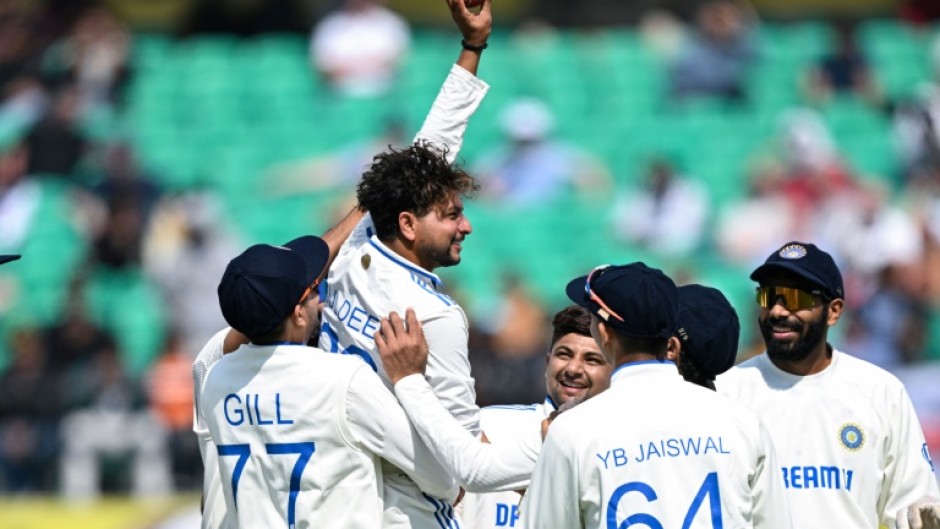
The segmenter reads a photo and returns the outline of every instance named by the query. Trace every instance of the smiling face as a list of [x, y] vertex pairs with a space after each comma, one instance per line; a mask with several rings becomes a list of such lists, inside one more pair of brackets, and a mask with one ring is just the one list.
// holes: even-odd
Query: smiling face
[[[793, 307], [787, 308], [785, 300], [781, 297], [771, 301], [772, 305], [768, 308], [762, 307], [759, 316], [759, 326], [766, 345], [768, 355], [776, 365], [800, 363], [815, 353], [820, 354], [824, 352], [828, 328], [837, 322], [842, 308], [842, 300], [825, 301], [818, 296], [813, 296], [814, 304], [810, 307]], [[761, 286], [768, 286], [796, 288], [807, 292], [815, 288], [812, 284], [794, 275], [780, 272], [770, 275], [761, 281]]]
[[458, 196], [449, 199], [440, 206], [433, 208], [425, 215], [417, 218], [415, 229], [415, 237], [414, 252], [418, 259], [421, 266], [429, 271], [439, 267], [453, 266], [459, 263], [461, 259], [462, 244], [465, 239], [472, 231], [472, 227], [464, 212], [462, 199]]
[[548, 357], [548, 366], [546, 372], [547, 393], [558, 407], [573, 398], [587, 399], [603, 391], [609, 387], [613, 366], [600, 351], [593, 337], [572, 333], [562, 336], [554, 343]]

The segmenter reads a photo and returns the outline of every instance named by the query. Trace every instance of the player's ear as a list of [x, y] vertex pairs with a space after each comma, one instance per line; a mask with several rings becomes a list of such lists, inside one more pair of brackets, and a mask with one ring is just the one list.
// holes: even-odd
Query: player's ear
[[835, 299], [830, 302], [828, 307], [827, 314], [827, 324], [831, 327], [835, 325], [839, 320], [843, 311], [844, 307], [844, 301], [841, 299]]
[[411, 212], [404, 211], [399, 213], [398, 222], [399, 230], [403, 238], [412, 242], [416, 239], [416, 235], [418, 219], [416, 215]]
[[681, 351], [681, 343], [677, 337], [673, 336], [668, 339], [666, 353], [666, 359], [673, 362], [678, 362], [679, 355]]

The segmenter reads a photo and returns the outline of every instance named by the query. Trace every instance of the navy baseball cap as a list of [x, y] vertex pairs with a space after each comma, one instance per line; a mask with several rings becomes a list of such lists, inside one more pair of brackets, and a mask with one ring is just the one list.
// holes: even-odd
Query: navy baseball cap
[[22, 257], [19, 255], [0, 255], [0, 264], [2, 264], [20, 259]]
[[682, 344], [682, 354], [688, 356], [692, 363], [703, 375], [714, 377], [725, 372], [733, 366], [736, 360], [740, 333], [740, 325], [736, 311], [723, 294], [717, 289], [697, 284], [679, 286], [679, 298], [678, 328], [675, 334]]
[[306, 291], [326, 268], [329, 256], [329, 248], [323, 240], [314, 236], [304, 236], [280, 246], [261, 244], [251, 246], [228, 264], [218, 287], [218, 294], [221, 311], [228, 324], [249, 337], [254, 337], [273, 330], [290, 315]]
[[841, 273], [830, 254], [818, 248], [815, 244], [793, 241], [786, 244], [769, 256], [763, 264], [753, 271], [749, 278], [763, 285], [765, 280], [773, 271], [785, 271], [807, 280], [819, 288], [819, 292], [814, 292], [830, 299], [844, 298], [843, 279]]
[[679, 296], [677, 288], [673, 281], [660, 270], [651, 268], [640, 262], [630, 264], [615, 266], [607, 265], [596, 268], [589, 275], [576, 278], [567, 284], [566, 293], [573, 302], [587, 309], [606, 323], [632, 337], [668, 338], [676, 331]]

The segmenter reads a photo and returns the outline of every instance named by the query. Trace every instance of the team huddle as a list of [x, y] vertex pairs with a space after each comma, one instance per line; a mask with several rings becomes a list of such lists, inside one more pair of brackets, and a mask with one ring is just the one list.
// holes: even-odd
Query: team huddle
[[218, 286], [219, 307], [229, 325], [206, 344], [193, 365], [197, 434], [204, 463], [203, 528], [303, 527], [442, 529], [512, 527], [539, 528], [837, 528], [940, 528], [940, 493], [922, 430], [904, 386], [891, 374], [832, 347], [827, 341], [828, 328], [837, 325], [845, 305], [841, 273], [829, 254], [809, 242], [786, 242], [752, 273], [766, 352], [735, 367], [740, 329], [737, 314], [719, 290], [701, 285], [677, 285], [663, 272], [640, 263], [600, 266], [562, 286], [573, 304], [555, 315], [545, 374], [545, 401], [479, 409], [469, 362], [467, 317], [433, 270], [459, 264], [463, 244], [473, 229], [462, 202], [478, 188], [475, 178], [454, 164], [470, 119], [490, 87], [475, 74], [493, 24], [488, 0], [474, 13], [460, 0], [447, 0], [464, 45], [412, 146], [378, 153], [357, 187], [358, 206], [321, 237], [304, 236], [280, 246], [256, 244], [231, 260]]

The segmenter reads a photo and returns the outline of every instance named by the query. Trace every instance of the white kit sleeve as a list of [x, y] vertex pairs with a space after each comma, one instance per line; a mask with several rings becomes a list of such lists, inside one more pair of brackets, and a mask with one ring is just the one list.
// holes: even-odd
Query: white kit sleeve
[[469, 333], [465, 319], [459, 311], [451, 311], [439, 316], [422, 321], [422, 329], [430, 350], [425, 375], [437, 398], [444, 407], [472, 436], [480, 435], [480, 409], [476, 402], [475, 382], [471, 375], [471, 368], [468, 356], [468, 345]]
[[453, 164], [462, 146], [463, 138], [470, 118], [480, 105], [489, 88], [486, 83], [463, 68], [454, 64], [420, 130], [415, 137], [415, 141], [426, 140], [439, 147], [448, 149], [448, 161]]
[[427, 494], [452, 502], [457, 497], [458, 487], [451, 474], [444, 469], [432, 454], [412, 427], [404, 411], [379, 377], [364, 364], [352, 377], [346, 396], [346, 415], [354, 442], [402, 470]]
[[395, 393], [421, 437], [440, 461], [453, 472], [460, 484], [469, 492], [489, 492], [524, 489], [527, 485], [541, 446], [540, 432], [536, 429], [515, 439], [490, 444], [484, 443], [461, 426], [443, 406], [423, 376], [411, 375], [400, 380], [395, 386]]
[[884, 482], [878, 504], [880, 524], [887, 527], [894, 527], [896, 514], [902, 509], [907, 507], [923, 496], [939, 496], [937, 480], [926, 454], [926, 442], [913, 405], [907, 392], [902, 386], [896, 389], [896, 394], [889, 398], [891, 429], [886, 463]]

